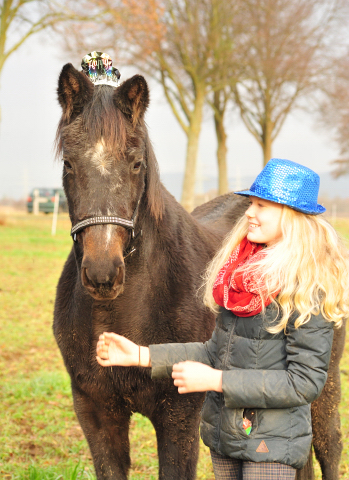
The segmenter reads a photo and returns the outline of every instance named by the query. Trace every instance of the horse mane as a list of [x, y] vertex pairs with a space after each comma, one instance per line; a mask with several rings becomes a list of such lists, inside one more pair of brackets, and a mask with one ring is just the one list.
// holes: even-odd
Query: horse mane
[[146, 192], [148, 205], [152, 215], [157, 222], [162, 219], [165, 209], [164, 201], [162, 193], [162, 185], [160, 180], [160, 176], [159, 171], [158, 164], [147, 130], [146, 133], [146, 137], [145, 141], [146, 149], [147, 166], [146, 187]]
[[[116, 105], [114, 99], [114, 94], [115, 90], [107, 86], [102, 85], [94, 87], [94, 93], [91, 100], [85, 105], [80, 116], [82, 128], [88, 133], [90, 143], [96, 143], [103, 138], [104, 144], [111, 151], [118, 161], [128, 150], [140, 147], [143, 142], [145, 146], [145, 154], [147, 166], [146, 183], [145, 187], [147, 203], [151, 213], [156, 221], [161, 220], [164, 210], [164, 205], [158, 165], [151, 143], [143, 117], [139, 119], [136, 125], [126, 119], [125, 115]], [[55, 144], [57, 157], [62, 156], [63, 146], [62, 135], [64, 128], [68, 124], [63, 115], [57, 129]], [[69, 122], [72, 123], [73, 119]]]

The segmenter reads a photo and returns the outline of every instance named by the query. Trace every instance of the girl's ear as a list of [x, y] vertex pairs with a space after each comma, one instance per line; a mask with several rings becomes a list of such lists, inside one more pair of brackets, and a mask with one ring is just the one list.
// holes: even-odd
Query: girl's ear
[[145, 79], [140, 75], [136, 75], [121, 84], [116, 90], [114, 97], [114, 101], [116, 105], [130, 120], [134, 126], [137, 125], [138, 121], [142, 118], [149, 104], [149, 90]]
[[63, 121], [68, 123], [79, 114], [80, 114], [85, 104], [92, 98], [94, 86], [87, 76], [83, 73], [75, 69], [72, 64], [68, 63], [63, 68], [59, 77], [58, 87], [57, 91], [58, 95], [58, 99], [63, 111]]

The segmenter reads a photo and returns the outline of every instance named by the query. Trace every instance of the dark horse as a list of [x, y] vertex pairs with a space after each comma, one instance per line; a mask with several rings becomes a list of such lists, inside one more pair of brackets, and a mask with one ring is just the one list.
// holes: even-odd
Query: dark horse
[[[144, 114], [148, 104], [148, 87], [143, 77], [135, 76], [116, 88], [102, 85], [94, 86], [87, 77], [68, 64], [63, 69], [59, 79], [58, 95], [63, 111], [57, 134], [58, 150], [63, 154], [64, 168], [63, 179], [75, 241], [58, 284], [55, 308], [54, 333], [71, 380], [75, 411], [89, 444], [98, 480], [126, 479], [130, 466], [129, 440], [128, 435], [131, 415], [136, 411], [150, 419], [156, 431], [159, 461], [159, 479], [195, 479], [199, 444], [198, 430], [202, 394], [179, 395], [170, 380], [152, 381], [148, 368], [101, 368], [95, 360], [97, 339], [103, 331], [112, 331], [125, 336], [140, 345], [169, 342], [205, 341], [210, 337], [214, 324], [214, 317], [204, 306], [197, 292], [206, 265], [218, 247], [224, 235], [246, 208], [246, 201], [232, 194], [221, 197], [199, 208], [190, 216], [160, 184], [156, 161], [144, 121]], [[326, 446], [330, 451], [324, 465], [332, 462], [331, 452], [335, 447], [340, 452], [338, 434], [335, 441]], [[321, 428], [328, 428], [331, 421], [320, 419]], [[334, 392], [338, 392], [338, 379], [334, 377]], [[327, 480], [337, 477], [328, 475]]]

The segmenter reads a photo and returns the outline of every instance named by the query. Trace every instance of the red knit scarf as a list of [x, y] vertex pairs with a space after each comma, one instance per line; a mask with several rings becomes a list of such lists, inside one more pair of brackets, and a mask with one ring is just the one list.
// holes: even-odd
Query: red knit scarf
[[[213, 287], [213, 296], [216, 303], [221, 306], [232, 311], [238, 316], [243, 317], [247, 317], [255, 315], [261, 312], [263, 307], [268, 305], [272, 302], [272, 298], [268, 298], [266, 289], [262, 282], [261, 275], [254, 272], [235, 272], [240, 265], [252, 264], [264, 257], [263, 245], [251, 242], [245, 237], [237, 247], [233, 251], [219, 272]], [[277, 296], [277, 291], [273, 297]]]

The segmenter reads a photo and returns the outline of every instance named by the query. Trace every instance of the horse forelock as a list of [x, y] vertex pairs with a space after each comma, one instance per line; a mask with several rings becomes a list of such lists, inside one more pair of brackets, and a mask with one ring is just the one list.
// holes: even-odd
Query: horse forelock
[[[68, 131], [72, 131], [74, 135], [82, 134], [88, 137], [88, 145], [96, 145], [102, 142], [105, 148], [111, 152], [116, 159], [122, 158], [127, 148], [134, 145], [134, 140], [135, 134], [122, 113], [114, 104], [113, 99], [114, 89], [109, 86], [97, 86], [91, 99], [84, 107], [81, 114], [70, 123], [67, 123], [63, 115], [59, 123], [56, 136], [56, 154], [58, 158], [62, 154], [64, 143], [64, 138]], [[138, 137], [142, 136], [142, 132], [137, 132]]]
[[95, 88], [94, 94], [91, 101], [85, 107], [82, 113], [82, 120], [83, 126], [88, 135], [90, 144], [94, 145], [103, 142], [105, 148], [111, 152], [116, 159], [122, 158], [127, 148], [133, 143], [132, 138], [133, 136], [130, 127], [127, 123], [122, 113], [116, 107], [113, 100], [114, 93], [114, 89], [109, 86], [100, 86]]

